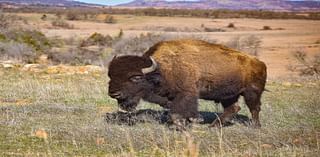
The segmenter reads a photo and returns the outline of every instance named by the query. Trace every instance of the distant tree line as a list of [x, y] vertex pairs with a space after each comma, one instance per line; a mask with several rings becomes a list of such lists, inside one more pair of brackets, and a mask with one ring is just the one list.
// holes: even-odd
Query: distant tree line
[[182, 9], [148, 8], [135, 8], [137, 9], [129, 8], [121, 8], [103, 7], [99, 8], [81, 7], [71, 7], [67, 8], [63, 7], [36, 6], [26, 6], [28, 7], [14, 8], [2, 8], [3, 11], [8, 12], [22, 12], [26, 13], [30, 12], [46, 13], [50, 13], [62, 15], [70, 15], [70, 12], [79, 16], [87, 17], [96, 15], [101, 14], [124, 14], [140, 16], [166, 16], [171, 17], [175, 16], [180, 17], [191, 17], [214, 18], [248, 18], [271, 19], [301, 19], [320, 20], [320, 12], [283, 12], [260, 10], [233, 10], [219, 9], [211, 10], [189, 9]]

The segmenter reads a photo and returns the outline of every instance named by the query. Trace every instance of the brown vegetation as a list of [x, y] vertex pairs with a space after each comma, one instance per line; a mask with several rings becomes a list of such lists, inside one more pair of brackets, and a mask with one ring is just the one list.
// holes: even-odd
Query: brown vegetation
[[312, 57], [311, 58], [307, 56], [307, 53], [303, 50], [299, 50], [295, 52], [294, 51], [293, 55], [296, 60], [301, 64], [297, 66], [289, 66], [289, 69], [295, 71], [299, 72], [302, 75], [310, 76], [314, 76], [318, 78], [320, 78], [320, 54], [316, 55]]
[[55, 19], [51, 22], [52, 26], [60, 28], [71, 29], [72, 29], [75, 27], [64, 20], [60, 18], [57, 18]]
[[314, 12], [306, 13], [308, 16], [302, 15], [298, 12], [279, 12], [260, 10], [233, 10], [219, 9], [215, 10], [183, 9], [178, 9], [140, 8], [135, 9], [119, 8], [99, 8], [79, 7], [75, 7], [66, 9], [58, 7], [33, 6], [32, 6], [17, 9], [13, 8], [4, 8], [5, 11], [16, 12], [24, 12], [52, 13], [66, 14], [68, 20], [78, 20], [82, 19], [99, 14], [124, 14], [140, 16], [167, 16], [171, 17], [175, 16], [184, 17], [192, 17], [215, 18], [249, 18], [272, 19], [301, 19], [320, 20], [320, 12]]

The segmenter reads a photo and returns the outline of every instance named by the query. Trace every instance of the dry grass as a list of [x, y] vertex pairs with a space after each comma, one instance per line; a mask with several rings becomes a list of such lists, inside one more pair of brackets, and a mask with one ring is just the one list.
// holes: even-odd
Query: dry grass
[[[195, 124], [184, 132], [179, 132], [172, 130], [166, 125], [154, 121], [138, 122], [132, 126], [107, 123], [104, 116], [106, 112], [116, 112], [118, 108], [115, 101], [107, 96], [107, 83], [108, 79], [105, 73], [99, 74], [76, 75], [50, 74], [40, 73], [36, 74], [4, 69], [0, 65], [0, 156], [193, 156], [237, 156], [241, 157], [264, 156], [317, 156], [320, 152], [320, 97], [320, 80], [309, 82], [268, 82], [267, 89], [271, 91], [264, 93], [261, 117], [262, 129], [254, 129], [237, 122], [231, 126], [220, 129], [214, 128], [209, 129], [207, 124]], [[290, 50], [296, 50], [296, 46], [305, 47], [307, 53], [318, 50], [319, 31], [317, 27], [320, 21], [239, 19], [213, 19], [166, 17], [151, 17], [124, 15], [114, 15], [118, 22], [114, 24], [97, 23], [92, 21], [68, 21], [76, 29], [52, 29], [50, 24], [56, 17], [51, 14], [47, 14], [47, 20], [41, 20], [41, 14], [16, 14], [28, 20], [48, 36], [58, 36], [57, 45], [61, 45], [61, 49], [71, 45], [75, 46], [79, 44], [81, 37], [87, 37], [98, 30], [100, 34], [116, 36], [123, 29], [124, 35], [119, 45], [126, 45], [138, 35], [149, 31], [130, 30], [130, 28], [142, 28], [161, 23], [161, 27], [168, 28], [180, 26], [176, 29], [191, 28], [200, 28], [199, 24], [203, 23], [203, 28], [224, 28], [227, 32], [202, 32], [192, 33], [188, 32], [172, 33], [164, 33], [165, 38], [190, 37], [203, 37], [208, 40], [224, 43], [235, 37], [253, 35], [260, 37], [259, 48], [259, 58], [267, 63], [269, 80], [278, 80], [278, 76], [290, 76], [286, 65], [290, 59]], [[200, 110], [213, 113], [223, 111], [212, 102], [200, 100]], [[162, 110], [158, 105], [141, 102], [138, 109]], [[250, 116], [247, 108], [241, 99], [241, 115]], [[144, 45], [138, 45], [146, 48], [152, 44], [148, 37]], [[267, 25], [274, 29], [267, 31], [260, 30]], [[232, 22], [236, 27], [232, 29], [225, 27]], [[275, 28], [283, 28], [286, 30], [279, 30]], [[59, 41], [62, 36], [65, 40]]]
[[[116, 102], [107, 96], [107, 78], [105, 74], [85, 75], [51, 75], [43, 74], [37, 75], [2, 69], [0, 75], [0, 156], [193, 156], [316, 156], [320, 150], [320, 110], [318, 106], [320, 102], [319, 82], [313, 82], [301, 84], [293, 83], [268, 82], [268, 89], [272, 92], [266, 92], [263, 97], [261, 120], [263, 125], [262, 129], [254, 129], [237, 123], [231, 126], [220, 129], [214, 128], [209, 129], [207, 124], [195, 124], [185, 132], [178, 132], [171, 130], [165, 125], [151, 122], [141, 123], [131, 126], [107, 123], [102, 116], [107, 112], [113, 112], [117, 110]], [[221, 112], [212, 102], [200, 101], [202, 111]], [[148, 108], [159, 110], [158, 106], [143, 102], [139, 108], [143, 109]], [[248, 110], [241, 101], [242, 110], [240, 114], [249, 116]]]

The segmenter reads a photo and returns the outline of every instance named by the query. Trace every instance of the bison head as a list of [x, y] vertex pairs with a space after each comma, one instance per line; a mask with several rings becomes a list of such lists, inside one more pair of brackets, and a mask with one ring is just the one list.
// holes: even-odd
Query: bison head
[[147, 79], [147, 75], [155, 71], [157, 67], [156, 62], [150, 57], [128, 56], [123, 56], [119, 57], [116, 57], [110, 62], [109, 67], [108, 75], [110, 79], [109, 86], [109, 95], [113, 98], [117, 99], [120, 108], [127, 111], [133, 111], [136, 107], [142, 97], [150, 92], [152, 85]]

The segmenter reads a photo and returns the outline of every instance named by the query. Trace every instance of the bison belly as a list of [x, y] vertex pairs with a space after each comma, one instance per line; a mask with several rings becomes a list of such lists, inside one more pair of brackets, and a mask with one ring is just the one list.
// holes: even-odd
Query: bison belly
[[224, 100], [232, 99], [233, 98], [237, 98], [242, 92], [244, 88], [240, 79], [236, 78], [226, 78], [222, 81], [217, 82], [213, 81], [205, 81], [200, 84], [202, 84], [200, 88], [199, 94], [199, 98], [207, 100], [213, 100], [216, 102], [220, 102]]

